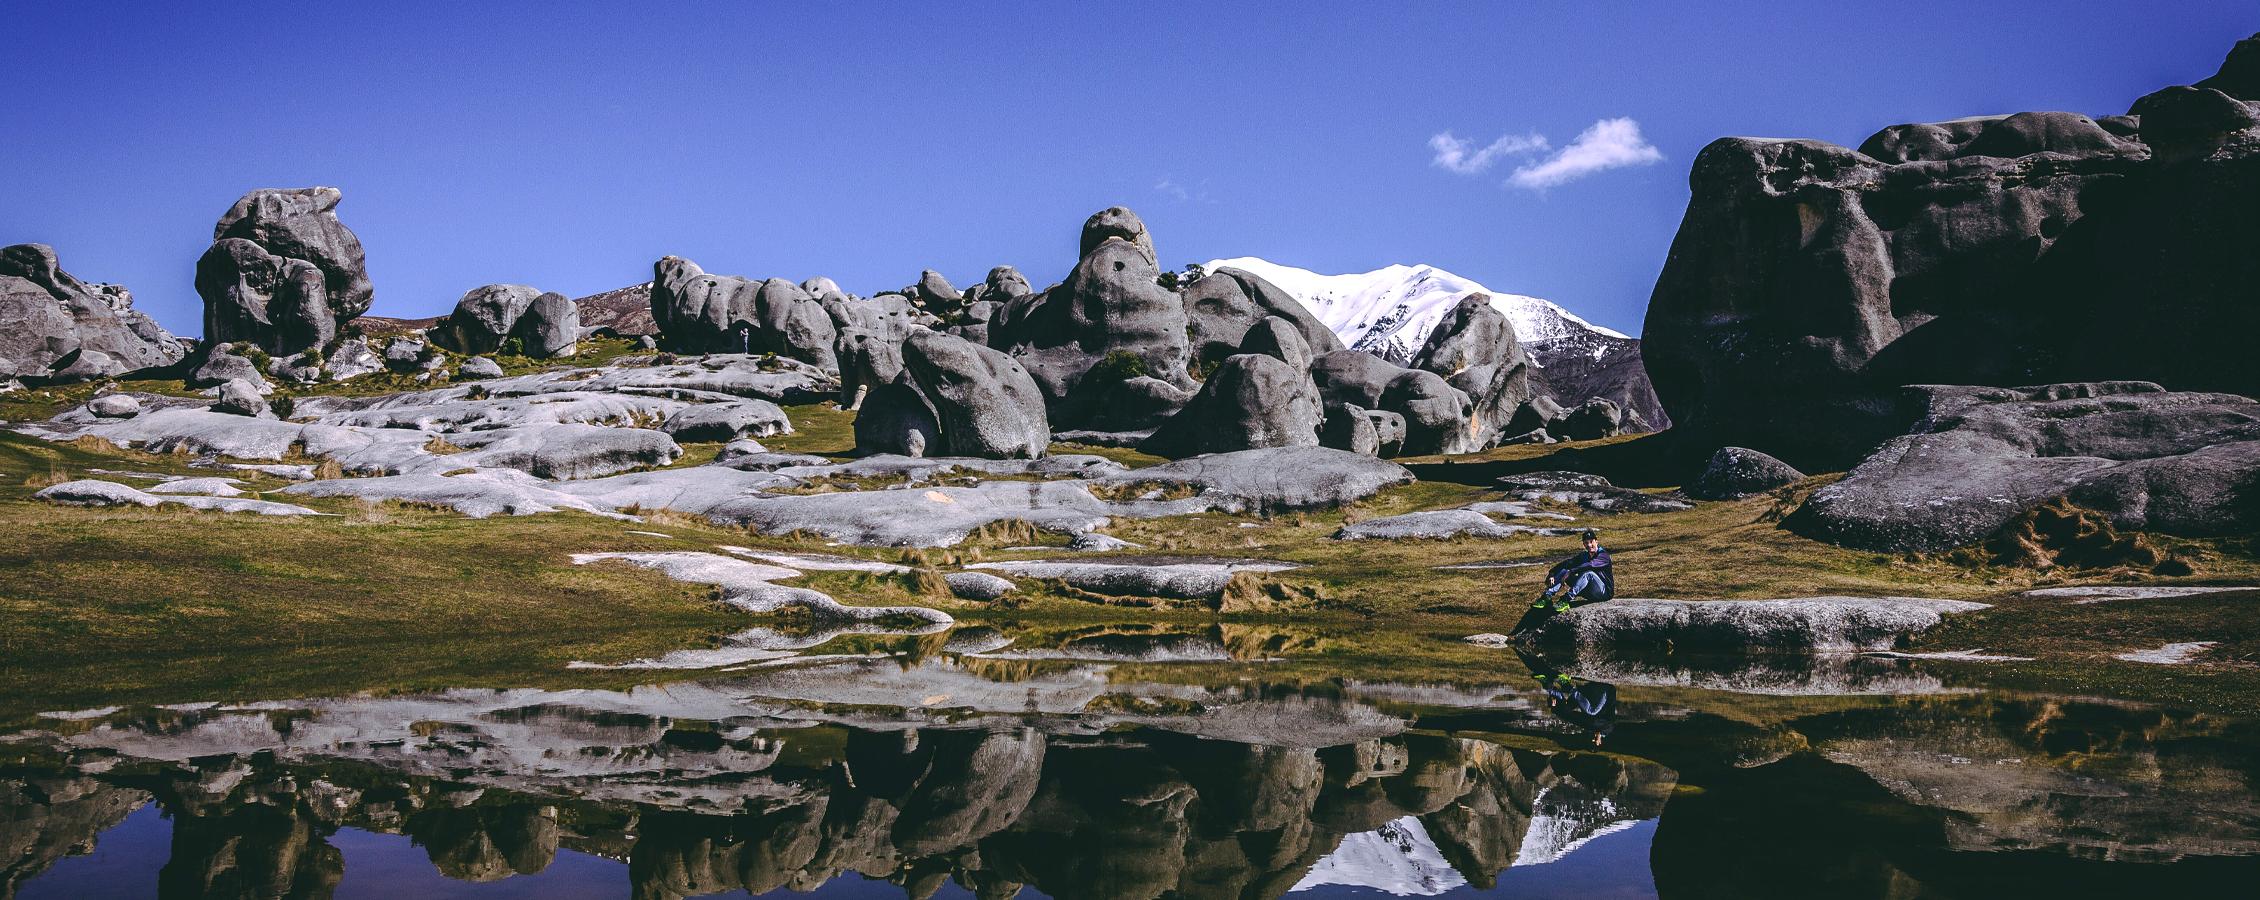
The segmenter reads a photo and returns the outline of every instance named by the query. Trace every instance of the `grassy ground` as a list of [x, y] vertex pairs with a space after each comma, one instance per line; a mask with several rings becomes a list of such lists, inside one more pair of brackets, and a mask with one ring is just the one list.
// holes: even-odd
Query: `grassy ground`
[[[665, 513], [642, 525], [572, 514], [478, 520], [394, 504], [306, 503], [340, 515], [309, 521], [186, 511], [64, 509], [28, 499], [39, 486], [101, 468], [190, 473], [185, 460], [93, 446], [54, 445], [0, 432], [0, 598], [0, 693], [45, 710], [106, 703], [127, 695], [172, 702], [228, 695], [406, 689], [456, 683], [554, 683], [571, 659], [620, 660], [702, 643], [750, 624], [699, 589], [624, 566], [571, 567], [571, 552], [634, 549], [709, 550], [724, 543], [863, 555], [927, 568], [1030, 555], [1011, 547], [1062, 540], [1005, 524], [947, 551], [832, 548], [787, 538], [763, 538]], [[1425, 479], [1344, 509], [1267, 518], [1218, 514], [1118, 523], [1108, 531], [1156, 554], [1269, 558], [1304, 566], [1275, 577], [1297, 593], [1270, 611], [1219, 615], [1201, 607], [1124, 607], [1058, 584], [1031, 581], [1010, 601], [983, 605], [942, 596], [933, 577], [816, 572], [802, 582], [851, 603], [935, 605], [966, 621], [1045, 629], [1108, 628], [1132, 621], [1171, 627], [1269, 628], [1314, 679], [1377, 669], [1452, 680], [1501, 668], [1498, 653], [1461, 647], [1453, 636], [1510, 626], [1540, 582], [1544, 565], [1576, 549], [1567, 537], [1345, 543], [1331, 537], [1345, 522], [1495, 498], [1482, 477]], [[1960, 619], [1925, 645], [2042, 656], [2042, 662], [1999, 670], [2051, 690], [2090, 688], [2145, 696], [2260, 695], [2260, 643], [2243, 612], [2250, 600], [2140, 601], [2079, 606], [2002, 598], [2033, 584], [2109, 580], [2123, 573], [1977, 569], [1926, 558], [1856, 552], [1801, 539], [1774, 526], [1778, 516], [1825, 476], [1772, 495], [1664, 514], [1603, 516], [1559, 506], [1600, 532], [1616, 557], [1624, 596], [1748, 598], [1826, 594], [1924, 596], [1999, 601], [1996, 611]], [[2260, 548], [2247, 539], [2162, 542], [2199, 569], [2192, 582], [2260, 584]], [[822, 404], [790, 408], [797, 432], [762, 441], [778, 451], [841, 454], [853, 447], [852, 413]], [[1543, 466], [1564, 447], [1509, 447], [1466, 462], [1410, 461], [1417, 470], [1481, 476], [1491, 466]], [[2110, 661], [2110, 654], [2184, 640], [2222, 641], [2203, 666], [2171, 668]], [[0, 398], [0, 417], [32, 418], [83, 400], [90, 386]], [[691, 445], [683, 465], [711, 459], [717, 445]], [[1157, 461], [1136, 451], [1098, 450], [1134, 465]], [[1444, 569], [1448, 564], [1541, 563], [1514, 568]], [[1637, 449], [1626, 439], [1604, 449]]]

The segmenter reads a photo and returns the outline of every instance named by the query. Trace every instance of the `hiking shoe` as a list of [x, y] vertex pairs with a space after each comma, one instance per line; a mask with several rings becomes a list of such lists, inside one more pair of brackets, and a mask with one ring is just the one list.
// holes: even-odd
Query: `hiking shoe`
[[1555, 599], [1552, 603], [1552, 610], [1556, 613], [1565, 613], [1571, 610], [1571, 605], [1567, 599]]
[[1531, 609], [1537, 610], [1547, 608], [1551, 598], [1543, 593], [1536, 601], [1531, 604]]

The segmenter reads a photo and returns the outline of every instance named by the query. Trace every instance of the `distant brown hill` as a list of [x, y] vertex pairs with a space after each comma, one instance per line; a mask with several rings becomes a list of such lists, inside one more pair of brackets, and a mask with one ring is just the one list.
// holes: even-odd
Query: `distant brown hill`
[[622, 335], [656, 334], [658, 330], [651, 309], [651, 283], [647, 282], [575, 299], [584, 328], [606, 327]]
[[[656, 334], [658, 330], [650, 308], [651, 283], [646, 282], [575, 299], [583, 326], [587, 328], [604, 327], [623, 335]], [[443, 317], [439, 316], [411, 319], [366, 315], [353, 320], [366, 336], [385, 337], [434, 327]]]

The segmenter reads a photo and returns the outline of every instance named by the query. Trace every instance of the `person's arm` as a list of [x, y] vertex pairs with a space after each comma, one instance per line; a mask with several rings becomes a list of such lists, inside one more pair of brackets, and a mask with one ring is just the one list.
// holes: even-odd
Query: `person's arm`
[[1558, 583], [1564, 580], [1567, 574], [1576, 563], [1579, 557], [1574, 555], [1556, 564], [1549, 570], [1548, 583]]
[[1585, 568], [1596, 569], [1610, 568], [1614, 565], [1610, 555], [1605, 548], [1601, 548], [1591, 555]]

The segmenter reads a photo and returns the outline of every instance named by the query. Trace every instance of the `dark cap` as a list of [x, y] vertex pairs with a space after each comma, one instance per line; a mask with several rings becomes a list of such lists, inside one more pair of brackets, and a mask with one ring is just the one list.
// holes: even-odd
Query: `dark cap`
[[1598, 541], [1598, 532], [1590, 528], [1583, 531], [1581, 536], [1582, 540], [1591, 541]]

